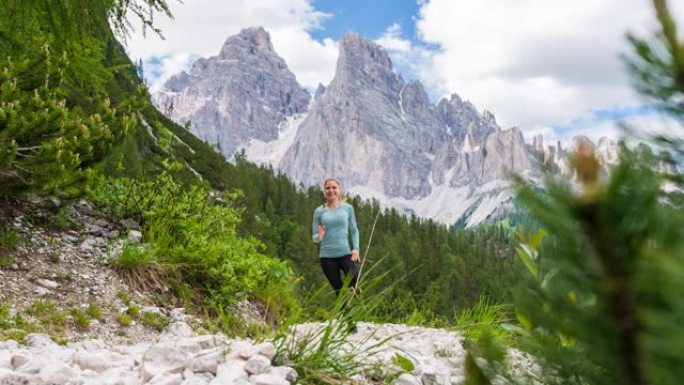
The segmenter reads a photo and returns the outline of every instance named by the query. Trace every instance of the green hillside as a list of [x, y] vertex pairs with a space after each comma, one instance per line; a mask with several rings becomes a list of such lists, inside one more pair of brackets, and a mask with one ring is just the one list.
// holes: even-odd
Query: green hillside
[[[239, 157], [230, 164], [212, 148], [166, 118], [152, 106], [149, 94], [143, 84], [141, 70], [132, 63], [107, 23], [123, 27], [117, 22], [123, 2], [102, 1], [86, 6], [73, 1], [59, 2], [44, 0], [30, 3], [11, 1], [0, 10], [0, 45], [3, 55], [0, 67], [8, 68], [2, 80], [4, 110], [0, 136], [5, 156], [0, 167], [4, 195], [31, 193], [87, 196], [89, 182], [100, 176], [136, 180], [142, 193], [144, 180], [153, 184], [161, 173], [168, 173], [179, 186], [165, 186], [176, 192], [198, 185], [205, 189], [235, 193], [224, 203], [240, 220], [235, 225], [238, 239], [251, 239], [257, 255], [285, 263], [293, 272], [279, 280], [298, 295], [278, 308], [304, 305], [313, 314], [318, 307], [325, 308], [331, 297], [310, 301], [309, 292], [327, 285], [318, 265], [317, 248], [309, 239], [312, 210], [324, 200], [320, 189], [298, 186], [272, 169], [256, 166]], [[373, 315], [379, 318], [390, 317], [396, 321], [410, 317], [425, 322], [451, 319], [457, 311], [486, 294], [497, 302], [509, 301], [509, 289], [517, 280], [519, 265], [513, 257], [513, 230], [495, 226], [471, 230], [453, 231], [441, 224], [380, 209], [377, 203], [350, 198], [357, 212], [364, 253], [374, 220], [380, 211], [365, 270], [378, 274], [387, 272], [386, 286], [392, 283], [388, 300]], [[243, 286], [250, 294], [232, 290], [233, 295], [247, 295], [262, 301], [277, 301], [279, 297], [259, 298], [268, 294]], [[186, 280], [201, 299], [217, 287], [206, 289], [201, 281]], [[157, 11], [164, 11], [163, 2], [149, 2], [158, 6]], [[112, 202], [100, 197], [105, 210]], [[112, 185], [125, 179], [110, 179], [106, 183]], [[7, 108], [12, 102], [21, 106]], [[162, 230], [147, 228], [148, 233]], [[168, 243], [163, 250], [175, 247]], [[41, 99], [36, 102], [36, 89]]]

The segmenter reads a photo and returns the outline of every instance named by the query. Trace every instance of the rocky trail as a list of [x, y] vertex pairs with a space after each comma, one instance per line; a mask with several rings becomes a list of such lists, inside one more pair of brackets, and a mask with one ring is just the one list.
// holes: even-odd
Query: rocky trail
[[[187, 313], [177, 303], [164, 302], [164, 287], [155, 287], [153, 291], [138, 291], [131, 288], [109, 261], [120, 254], [125, 243], [138, 244], [142, 239], [138, 224], [130, 219], [115, 224], [85, 201], [67, 203], [52, 198], [32, 201], [7, 201], [0, 205], [3, 235], [0, 245], [0, 342], [0, 384], [163, 384], [167, 385], [234, 384], [276, 385], [297, 383], [298, 373], [289, 366], [280, 366], [274, 362], [288, 364], [285, 353], [288, 343], [319, 338], [326, 324], [312, 323], [294, 325], [285, 340], [266, 342], [229, 338], [221, 334], [210, 334], [201, 327], [203, 321]], [[398, 385], [442, 385], [461, 384], [465, 379], [465, 352], [462, 335], [448, 330], [389, 324], [358, 323], [356, 331], [346, 336], [346, 341], [339, 346], [340, 354], [353, 353], [359, 364], [373, 369], [373, 373], [353, 376], [349, 383], [372, 384], [382, 381]], [[252, 322], [259, 316], [243, 306], [233, 310]], [[523, 371], [529, 362], [515, 352], [509, 352]], [[396, 362], [398, 356], [411, 362], [409, 370]], [[274, 360], [278, 349], [282, 353]]]

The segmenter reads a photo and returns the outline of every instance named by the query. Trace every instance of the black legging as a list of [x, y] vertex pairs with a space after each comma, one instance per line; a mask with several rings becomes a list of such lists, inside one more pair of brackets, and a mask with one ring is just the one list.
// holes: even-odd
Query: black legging
[[340, 269], [344, 272], [345, 276], [352, 274], [351, 281], [349, 285], [350, 288], [355, 288], [357, 283], [359, 271], [357, 264], [351, 260], [351, 254], [340, 257], [328, 258], [320, 258], [322, 270], [336, 293], [338, 297], [343, 286], [343, 280], [340, 273]]

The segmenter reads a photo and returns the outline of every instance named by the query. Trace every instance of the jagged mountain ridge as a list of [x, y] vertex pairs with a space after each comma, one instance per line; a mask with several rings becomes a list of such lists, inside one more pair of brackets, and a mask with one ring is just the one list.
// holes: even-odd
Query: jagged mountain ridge
[[305, 111], [311, 99], [307, 90], [300, 86], [282, 58], [275, 53], [268, 33], [261, 27], [244, 29], [239, 35], [229, 37], [217, 56], [196, 60], [189, 73], [183, 72], [173, 76], [165, 83], [163, 90], [155, 95], [155, 103], [159, 109], [176, 122], [187, 126], [191, 132], [203, 140], [216, 145], [223, 154], [233, 154], [238, 146], [253, 138], [268, 141], [278, 138], [278, 126], [290, 116]]
[[[268, 33], [262, 28], [249, 28], [226, 40], [219, 56], [196, 61], [189, 74], [182, 73], [169, 79], [156, 99], [159, 108], [173, 104], [169, 116], [176, 121], [191, 120], [190, 130], [206, 141], [216, 144], [227, 159], [244, 149], [249, 160], [271, 164], [304, 185], [317, 185], [327, 176], [334, 175], [340, 178], [351, 193], [380, 200], [384, 205], [451, 224], [467, 213], [466, 225], [474, 225], [494, 214], [500, 215], [511, 198], [507, 176], [514, 172], [534, 179], [539, 176], [542, 163], [553, 163], [559, 172], [568, 172], [567, 151], [559, 144], [545, 147], [540, 137], [529, 146], [518, 128], [501, 129], [490, 111], [480, 113], [473, 105], [454, 94], [433, 105], [420, 81], [406, 82], [394, 72], [390, 58], [381, 46], [356, 34], [347, 34], [340, 40], [340, 53], [334, 78], [328, 86], [319, 86], [312, 100], [305, 100], [304, 94], [284, 62], [274, 51]], [[253, 98], [255, 89], [274, 97], [263, 99]], [[258, 79], [270, 79], [268, 89], [264, 88]], [[224, 90], [224, 98], [216, 98], [216, 89]], [[282, 98], [283, 92], [297, 97]]]

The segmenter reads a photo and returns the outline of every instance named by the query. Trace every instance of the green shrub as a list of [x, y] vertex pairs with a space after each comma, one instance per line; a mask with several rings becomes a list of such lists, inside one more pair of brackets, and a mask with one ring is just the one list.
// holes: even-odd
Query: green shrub
[[60, 207], [57, 212], [52, 219], [51, 223], [54, 228], [58, 230], [65, 230], [71, 228], [71, 221], [68, 212], [65, 207]]
[[[145, 272], [140, 272], [136, 282], [143, 284], [154, 283], [159, 286], [183, 287], [175, 282], [188, 284], [204, 297], [209, 297], [211, 301], [228, 304], [246, 296], [255, 301], [260, 302], [274, 315], [282, 314], [296, 305], [292, 272], [285, 262], [261, 254], [262, 244], [253, 237], [239, 237], [236, 230], [242, 211], [233, 204], [235, 196], [230, 194], [216, 195], [199, 185], [185, 186], [176, 182], [167, 171], [150, 181], [141, 181], [128, 178], [114, 178], [96, 177], [91, 182], [90, 195], [99, 206], [116, 218], [133, 218], [141, 223], [143, 234], [147, 242], [144, 253], [128, 247], [125, 254], [114, 263], [124, 266], [139, 266], [142, 261], [156, 267]], [[171, 171], [177, 166], [167, 166]]]
[[115, 267], [128, 271], [145, 268], [155, 262], [154, 256], [148, 249], [141, 245], [126, 243], [122, 249], [121, 254], [115, 257], [110, 259], [110, 263]]
[[76, 181], [82, 179], [86, 168], [104, 156], [111, 144], [119, 140], [134, 126], [136, 119], [130, 107], [122, 103], [118, 106], [112, 106], [109, 99], [102, 98], [100, 103], [93, 103], [90, 114], [68, 104], [65, 96], [68, 92], [64, 83], [64, 68], [68, 66], [67, 55], [53, 55], [49, 46], [45, 43], [39, 52], [26, 52], [12, 59], [3, 54], [0, 61], [0, 114], [0, 195], [10, 194], [30, 188], [67, 193], [73, 188]]

